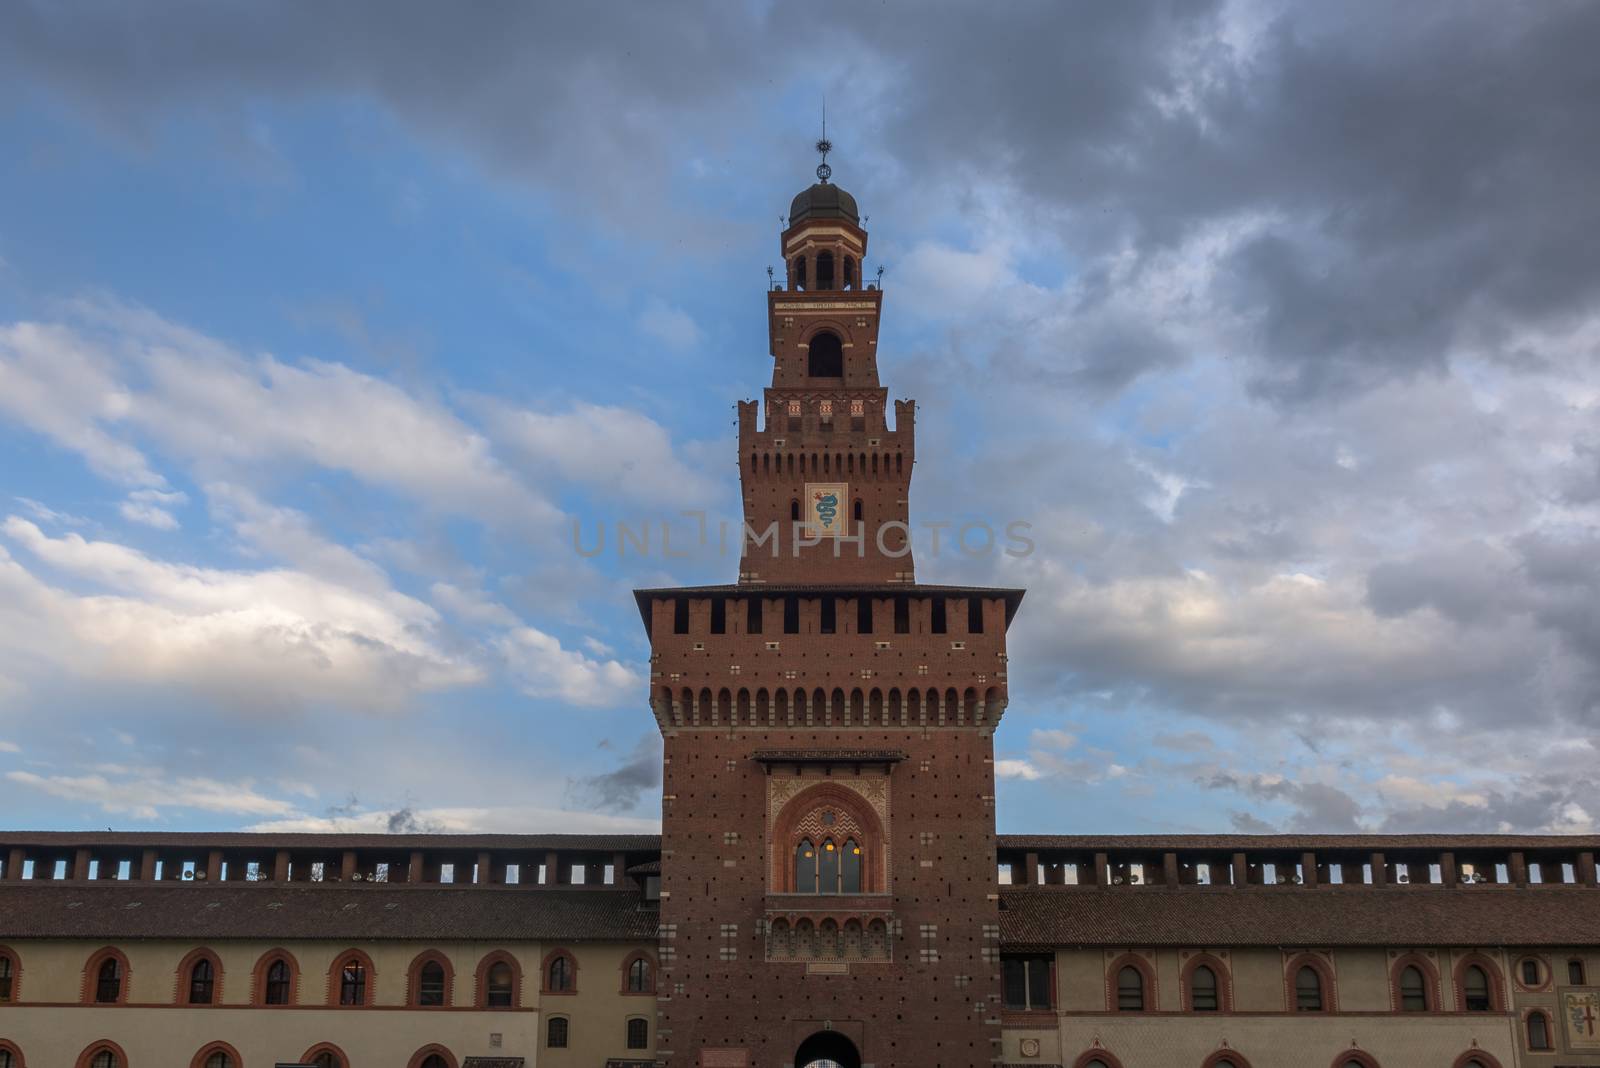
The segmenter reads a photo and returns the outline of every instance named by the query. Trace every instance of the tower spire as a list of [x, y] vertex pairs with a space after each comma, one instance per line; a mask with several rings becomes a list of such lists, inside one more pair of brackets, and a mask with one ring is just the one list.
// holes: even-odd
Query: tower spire
[[827, 156], [833, 147], [826, 133], [826, 100], [824, 95], [822, 106], [822, 135], [815, 145], [816, 150], [821, 154], [821, 162], [815, 171], [820, 183], [826, 184], [831, 176], [832, 170], [827, 161]]

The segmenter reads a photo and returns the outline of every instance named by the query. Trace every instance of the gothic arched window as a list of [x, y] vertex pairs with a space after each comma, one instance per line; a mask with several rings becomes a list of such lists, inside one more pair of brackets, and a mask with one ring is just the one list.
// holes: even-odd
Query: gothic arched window
[[[488, 968], [486, 979], [486, 1006], [492, 1008], [511, 1007], [513, 1003], [514, 975], [511, 967], [506, 961], [497, 961]], [[566, 958], [560, 958], [564, 963]]]
[[852, 839], [845, 842], [842, 851], [840, 892], [846, 894], [857, 894], [861, 892], [862, 851], [859, 843]]
[[838, 893], [839, 875], [839, 853], [838, 848], [832, 839], [826, 839], [823, 844], [819, 854], [819, 866], [818, 889], [820, 893]]
[[188, 1004], [201, 1005], [211, 1004], [214, 996], [215, 976], [213, 964], [209, 959], [202, 958], [195, 963], [190, 972], [189, 995]]
[[1553, 1048], [1551, 1041], [1549, 1023], [1547, 1018], [1543, 1013], [1535, 1011], [1529, 1015], [1526, 1022], [1527, 1038], [1527, 1045], [1530, 1050], [1549, 1050]]
[[350, 958], [341, 966], [340, 981], [339, 1004], [343, 1006], [364, 1006], [367, 984], [367, 972], [364, 964], [359, 959]]
[[807, 288], [806, 265], [805, 257], [803, 255], [795, 258], [793, 262], [793, 272], [795, 289], [803, 291]]
[[280, 958], [269, 964], [266, 972], [265, 991], [265, 1003], [269, 1005], [289, 1005], [291, 981], [291, 972], [287, 962]]
[[1317, 970], [1308, 965], [1300, 968], [1296, 975], [1295, 982], [1296, 1006], [1297, 1011], [1310, 1012], [1320, 1012], [1323, 1008], [1323, 996], [1321, 978]]
[[1492, 1010], [1492, 1000], [1488, 976], [1482, 968], [1476, 965], [1470, 965], [1463, 974], [1463, 1004], [1466, 1011], [1473, 1012], [1487, 1012]]
[[422, 965], [418, 972], [417, 993], [417, 1005], [422, 1006], [443, 1006], [446, 1002], [446, 977], [443, 965], [438, 960], [429, 960]]
[[641, 957], [634, 960], [629, 966], [627, 977], [627, 989], [629, 993], [645, 993], [652, 989], [650, 961]]
[[795, 867], [796, 872], [794, 890], [798, 893], [816, 893], [818, 889], [817, 877], [818, 873], [817, 851], [811, 840], [804, 840], [796, 846]]
[[1145, 1006], [1144, 977], [1138, 969], [1130, 965], [1119, 970], [1117, 981], [1117, 1011], [1143, 1011]]
[[97, 972], [95, 1002], [103, 1004], [114, 1004], [120, 999], [122, 983], [122, 973], [120, 961], [113, 957], [109, 957], [100, 964]]
[[1406, 1012], [1425, 1012], [1429, 1008], [1424, 977], [1420, 969], [1413, 965], [1409, 965], [1401, 972], [1399, 984], [1401, 1009]]
[[1199, 1012], [1217, 1011], [1219, 1007], [1218, 984], [1216, 973], [1209, 966], [1201, 965], [1194, 969], [1190, 982], [1191, 1010]]

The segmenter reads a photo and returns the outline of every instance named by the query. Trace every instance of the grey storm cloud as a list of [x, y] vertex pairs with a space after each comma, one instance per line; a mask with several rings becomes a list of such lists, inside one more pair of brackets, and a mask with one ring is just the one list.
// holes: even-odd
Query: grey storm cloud
[[652, 734], [641, 738], [620, 764], [609, 772], [569, 780], [567, 793], [569, 802], [577, 807], [603, 813], [620, 813], [632, 810], [646, 792], [658, 789], [662, 781], [661, 743], [658, 736]]

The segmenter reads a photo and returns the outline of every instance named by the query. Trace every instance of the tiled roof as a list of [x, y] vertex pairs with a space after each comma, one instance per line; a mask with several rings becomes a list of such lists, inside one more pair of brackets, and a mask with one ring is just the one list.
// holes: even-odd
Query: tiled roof
[[1600, 850], [1600, 836], [1565, 835], [1383, 834], [1230, 835], [1226, 834], [1152, 835], [1025, 835], [999, 834], [996, 843], [1000, 850], [1033, 851], [1051, 850], [1089, 852], [1110, 850], [1248, 852], [1343, 850], [1382, 851], [1409, 850], [1451, 850], [1455, 851], [1557, 849], [1575, 852]]
[[0, 941], [36, 938], [226, 940], [329, 939], [355, 941], [463, 939], [490, 941], [649, 941], [657, 935], [658, 910], [643, 906], [637, 893], [612, 890], [551, 890], [524, 888], [422, 887], [245, 886], [125, 883], [102, 886], [79, 884], [0, 883]]
[[188, 847], [254, 850], [285, 849], [327, 850], [370, 849], [396, 853], [415, 849], [469, 852], [519, 849], [534, 849], [621, 852], [655, 852], [660, 850], [660, 835], [647, 834], [445, 834], [186, 832], [0, 831], [0, 843], [10, 846], [74, 846], [175, 848]]
[[1600, 944], [1600, 891], [1588, 887], [1550, 886], [1524, 888], [1495, 886], [1453, 887], [1415, 886], [1407, 887], [1274, 887], [1181, 889], [1051, 887], [1002, 889], [1001, 942], [1011, 946], [1323, 946], [1354, 945], [1515, 946]]

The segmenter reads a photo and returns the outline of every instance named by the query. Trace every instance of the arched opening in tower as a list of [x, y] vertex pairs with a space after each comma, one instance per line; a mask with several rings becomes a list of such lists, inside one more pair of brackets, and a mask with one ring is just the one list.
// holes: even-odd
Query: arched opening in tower
[[816, 258], [816, 275], [815, 288], [819, 290], [834, 290], [834, 258], [832, 252], [824, 251], [819, 253]]
[[822, 377], [840, 378], [843, 374], [843, 364], [842, 343], [836, 334], [824, 331], [812, 338], [808, 351], [808, 375], [813, 378]]

